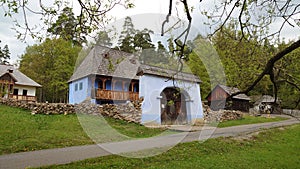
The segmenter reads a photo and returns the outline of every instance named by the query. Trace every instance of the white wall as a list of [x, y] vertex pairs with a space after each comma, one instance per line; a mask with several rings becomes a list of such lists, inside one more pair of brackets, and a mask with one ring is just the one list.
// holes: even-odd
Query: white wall
[[36, 87], [28, 86], [16, 85], [15, 84], [13, 88], [16, 89], [18, 89], [18, 95], [23, 95], [23, 90], [27, 90], [27, 96], [36, 96]]
[[161, 124], [161, 113], [160, 100], [161, 96], [160, 95], [163, 90], [167, 87], [174, 87], [178, 87], [186, 91], [190, 98], [186, 98], [187, 117], [188, 123], [192, 123], [195, 120], [199, 118], [203, 118], [203, 112], [201, 99], [200, 94], [200, 88], [199, 84], [190, 82], [180, 81], [175, 81], [175, 83], [171, 80], [165, 81], [168, 79], [160, 77], [151, 75], [144, 75], [140, 77], [139, 86], [140, 84], [140, 91], [139, 96], [144, 98], [142, 106], [142, 123], [148, 123]]

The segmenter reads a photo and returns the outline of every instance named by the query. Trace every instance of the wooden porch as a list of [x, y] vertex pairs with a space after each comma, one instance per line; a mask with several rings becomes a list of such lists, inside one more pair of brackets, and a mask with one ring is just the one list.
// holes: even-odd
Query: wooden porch
[[96, 99], [107, 100], [127, 100], [134, 101], [139, 99], [139, 94], [138, 92], [124, 91], [107, 90], [103, 89], [96, 89]]
[[31, 96], [17, 95], [9, 94], [8, 97], [13, 99], [25, 101], [36, 101], [36, 97], [35, 96]]

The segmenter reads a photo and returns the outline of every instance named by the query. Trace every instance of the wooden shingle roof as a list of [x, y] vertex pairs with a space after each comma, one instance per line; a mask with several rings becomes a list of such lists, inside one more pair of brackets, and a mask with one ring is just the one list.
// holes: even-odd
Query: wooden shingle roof
[[139, 66], [138, 59], [132, 54], [97, 45], [90, 51], [90, 52], [74, 72], [69, 81], [67, 82], [71, 82], [90, 75], [102, 75], [115, 77], [124, 78], [139, 79], [136, 75], [137, 70]]
[[147, 65], [140, 65], [139, 69], [138, 70], [137, 75], [149, 74], [152, 75], [168, 78], [172, 78], [171, 77], [177, 80], [189, 81], [192, 82], [201, 83], [201, 81], [198, 76], [196, 76], [190, 73], [181, 72], [177, 72], [174, 70], [159, 67]]
[[[139, 61], [138, 56], [128, 53], [102, 46], [96, 45], [90, 52], [75, 71], [68, 82], [70, 82], [92, 75], [99, 75], [115, 77], [120, 78], [134, 79], [138, 80], [139, 79], [138, 75], [147, 74], [151, 74], [157, 76], [166, 77], [170, 77], [174, 75], [176, 71], [158, 67], [146, 65], [141, 64]], [[180, 72], [173, 78], [188, 81], [193, 81], [198, 83], [201, 82], [199, 78], [193, 74], [187, 73], [182, 73]]]

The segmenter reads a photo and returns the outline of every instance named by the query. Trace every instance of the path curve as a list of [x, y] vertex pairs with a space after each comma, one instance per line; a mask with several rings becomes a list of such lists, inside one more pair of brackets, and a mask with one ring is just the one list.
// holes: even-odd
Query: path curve
[[[62, 148], [41, 150], [37, 151], [25, 152], [11, 154], [5, 155], [0, 156], [0, 169], [16, 169], [30, 167], [38, 167], [47, 165], [60, 164], [65, 164], [76, 161], [91, 158], [105, 156], [112, 154], [101, 147], [107, 148], [111, 150], [116, 154], [120, 153], [133, 152], [155, 148], [170, 146], [173, 144], [172, 140], [182, 137], [182, 135], [186, 135], [186, 133], [180, 133], [178, 134], [169, 135], [165, 136], [155, 137], [145, 139], [125, 141], [112, 143], [106, 143], [98, 145], [93, 145], [77, 146]], [[300, 121], [294, 118], [292, 118], [287, 120], [275, 122], [264, 123], [244, 125], [213, 129], [214, 128], [207, 128], [203, 130], [188, 133], [186, 137], [180, 142], [186, 142], [206, 140], [208, 138], [236, 136], [243, 134], [251, 133], [262, 129], [266, 129], [270, 128], [290, 125], [300, 123]], [[211, 135], [212, 131], [214, 133]]]

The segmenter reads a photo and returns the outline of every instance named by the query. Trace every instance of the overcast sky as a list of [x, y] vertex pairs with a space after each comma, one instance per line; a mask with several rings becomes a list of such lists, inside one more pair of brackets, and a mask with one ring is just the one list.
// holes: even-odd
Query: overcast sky
[[[25, 51], [26, 46], [31, 45], [38, 42], [29, 38], [26, 39], [26, 43], [20, 42], [16, 37], [16, 32], [12, 29], [14, 26], [13, 19], [4, 17], [3, 9], [0, 9], [0, 24], [1, 22], [0, 32], [1, 48], [6, 44], [8, 45], [11, 53], [11, 63], [14, 63]], [[133, 3], [135, 4], [135, 8], [127, 10], [120, 7], [115, 8], [110, 14], [118, 19], [139, 14], [152, 13], [163, 14], [167, 14], [169, 5], [167, 0], [137, 0]], [[200, 30], [203, 35], [209, 31], [204, 27], [202, 23], [204, 18], [199, 15], [199, 1], [189, 1], [194, 3], [195, 9], [193, 13], [193, 26]], [[282, 35], [286, 40], [296, 39], [300, 36], [300, 31], [299, 27], [297, 28], [291, 28], [283, 30]], [[30, 21], [36, 23], [41, 23], [38, 17], [34, 15], [30, 15], [29, 18]], [[79, 9], [77, 7], [77, 1], [75, 0], [72, 7]], [[274, 23], [273, 28], [277, 28], [279, 25], [279, 23]], [[22, 18], [19, 14], [16, 18], [17, 18], [22, 22]], [[75, 14], [77, 14], [79, 10], [75, 10]], [[202, 7], [206, 5], [201, 2]], [[144, 23], [148, 23], [146, 18]], [[173, 10], [174, 14], [177, 11]], [[183, 16], [183, 13], [179, 14]], [[150, 16], [148, 15], [142, 15], [145, 16]], [[208, 2], [207, 0], [203, 2]]]

